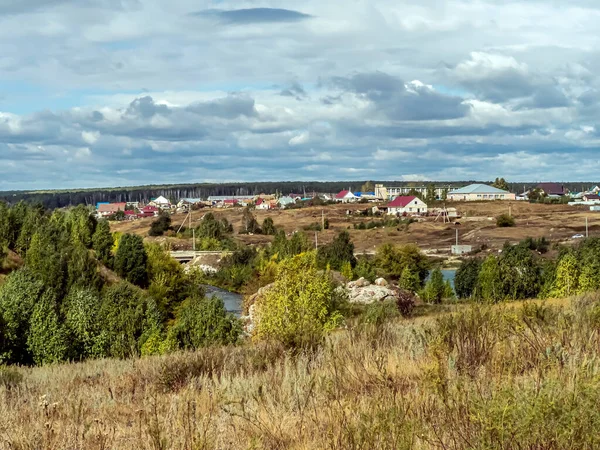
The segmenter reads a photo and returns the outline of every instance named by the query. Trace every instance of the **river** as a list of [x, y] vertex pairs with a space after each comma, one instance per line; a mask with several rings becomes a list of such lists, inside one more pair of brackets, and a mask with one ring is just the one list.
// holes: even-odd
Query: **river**
[[225, 308], [227, 311], [232, 313], [239, 317], [242, 312], [242, 308], [243, 296], [239, 294], [232, 292], [216, 287], [208, 285], [204, 285], [203, 288], [205, 289], [206, 295], [210, 297], [215, 296], [220, 298], [223, 300]]

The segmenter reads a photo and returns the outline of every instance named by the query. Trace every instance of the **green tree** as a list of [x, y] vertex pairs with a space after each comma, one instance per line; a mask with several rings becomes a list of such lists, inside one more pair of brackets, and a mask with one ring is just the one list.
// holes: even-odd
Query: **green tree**
[[361, 192], [374, 192], [375, 189], [373, 183], [370, 181], [366, 181], [361, 187]]
[[70, 348], [69, 340], [58, 314], [57, 309], [57, 300], [53, 293], [47, 291], [34, 306], [31, 316], [29, 329], [27, 335], [27, 345], [35, 363], [41, 365], [64, 361], [68, 356]]
[[266, 235], [275, 235], [277, 230], [276, 230], [273, 219], [270, 217], [266, 217], [263, 222], [262, 227], [262, 233]]
[[105, 220], [101, 220], [98, 224], [92, 238], [93, 246], [97, 259], [102, 262], [106, 266], [111, 268], [113, 264], [112, 248], [114, 244], [114, 240], [110, 230], [110, 226], [109, 222]]
[[146, 244], [147, 264], [147, 272], [149, 280], [149, 294], [155, 299], [162, 316], [171, 318], [171, 314], [177, 304], [184, 300], [188, 289], [187, 281], [182, 266], [174, 259], [158, 244]]
[[132, 283], [143, 288], [147, 285], [148, 279], [146, 270], [147, 256], [143, 243], [143, 239], [139, 236], [131, 234], [124, 234], [120, 240], [117, 252], [115, 256], [115, 270], [119, 276]]
[[460, 298], [470, 298], [474, 295], [481, 266], [481, 260], [475, 258], [464, 260], [456, 272], [454, 282], [455, 283], [456, 295]]
[[169, 336], [177, 342], [179, 348], [189, 350], [215, 344], [222, 345], [232, 344], [238, 341], [242, 331], [241, 322], [232, 314], [227, 312], [221, 299], [214, 296], [194, 295], [183, 302], [176, 315], [176, 319], [168, 332]]
[[342, 231], [334, 239], [331, 243], [319, 248], [317, 254], [317, 266], [323, 269], [329, 265], [330, 268], [338, 271], [342, 269], [343, 265], [347, 262], [353, 267], [356, 265], [356, 259], [354, 255], [354, 246], [347, 231]]
[[105, 288], [102, 294], [101, 303], [98, 315], [101, 330], [94, 343], [95, 352], [99, 355], [121, 358], [125, 358], [139, 354], [139, 340], [144, 331], [145, 316], [147, 303], [143, 291], [125, 282]]
[[158, 218], [151, 223], [151, 227], [149, 231], [149, 236], [161, 236], [167, 231], [171, 229], [171, 218], [169, 214], [161, 211]]
[[91, 357], [98, 357], [103, 356], [96, 348], [96, 342], [100, 333], [99, 327], [101, 320], [99, 316], [100, 305], [101, 301], [97, 291], [84, 287], [72, 289], [63, 302], [62, 308], [65, 321], [66, 330], [71, 346], [72, 357], [76, 359], [85, 359]]
[[444, 297], [445, 291], [445, 287], [443, 275], [440, 269], [437, 268], [432, 271], [431, 276], [425, 286], [424, 293], [424, 298], [427, 302], [432, 303], [440, 303]]
[[365, 257], [358, 257], [356, 266], [353, 268], [354, 278], [364, 278], [372, 282], [376, 281], [377, 275], [377, 269], [375, 264], [372, 260]]
[[504, 299], [503, 288], [500, 272], [500, 264], [498, 258], [493, 255], [489, 255], [484, 261], [479, 272], [477, 287], [477, 291], [478, 297], [486, 301], [496, 302]]
[[505, 180], [504, 178], [496, 178], [492, 186], [498, 189], [508, 191], [510, 190], [508, 184]]
[[445, 202], [447, 200], [448, 190], [447, 188], [444, 188], [442, 192], [441, 200]]
[[412, 272], [416, 273], [419, 279], [419, 289], [423, 284], [429, 273], [430, 264], [427, 258], [416, 245], [412, 244], [401, 246], [396, 246], [392, 244], [384, 244], [377, 249], [375, 260], [377, 266], [389, 275], [397, 279], [400, 278], [405, 268], [410, 265]]
[[44, 286], [42, 282], [34, 277], [28, 269], [20, 269], [10, 274], [0, 288], [0, 323], [3, 324], [1, 332], [2, 336], [0, 343], [0, 363], [31, 364], [32, 358], [27, 346], [27, 340], [30, 318], [35, 306], [39, 301], [44, 291]]
[[402, 271], [399, 281], [399, 287], [405, 290], [413, 293], [419, 291], [422, 285], [419, 275], [413, 266], [406, 265]]
[[436, 195], [435, 185], [431, 183], [427, 185], [427, 188], [425, 201], [427, 204], [431, 204], [435, 202], [437, 200]]
[[562, 257], [558, 263], [556, 271], [556, 276], [552, 295], [556, 297], [567, 297], [577, 293], [579, 286], [578, 287], [580, 273], [576, 257], [573, 253], [570, 252]]
[[256, 334], [259, 339], [273, 339], [281, 342], [288, 347], [299, 348], [310, 346], [320, 342], [326, 332], [334, 328], [341, 319], [340, 313], [336, 310], [335, 303], [334, 287], [327, 273], [318, 272], [316, 264], [316, 258], [314, 252], [308, 252], [283, 261], [278, 265], [277, 270], [276, 280], [270, 289], [262, 297], [257, 300], [255, 314], [257, 319], [256, 328]]
[[250, 234], [261, 234], [262, 231], [259, 226], [257, 221], [249, 207], [245, 207], [243, 211], [242, 218], [242, 232]]
[[91, 248], [92, 244], [92, 237], [96, 227], [96, 219], [91, 214], [88, 208], [83, 205], [79, 205], [68, 212], [65, 222], [66, 222], [67, 230], [70, 234], [72, 242], [81, 244], [87, 248]]
[[507, 243], [503, 249], [499, 262], [500, 277], [502, 281], [502, 289], [503, 297], [514, 300], [516, 299], [535, 298], [539, 294], [541, 282], [541, 275], [540, 266], [537, 259], [525, 243], [513, 246]]

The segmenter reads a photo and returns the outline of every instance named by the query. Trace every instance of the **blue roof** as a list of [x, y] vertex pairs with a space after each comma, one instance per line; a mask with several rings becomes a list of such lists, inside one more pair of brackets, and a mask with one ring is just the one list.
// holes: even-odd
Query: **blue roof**
[[481, 194], [505, 194], [509, 192], [494, 187], [483, 184], [472, 184], [449, 192], [451, 194], [470, 194], [474, 193]]

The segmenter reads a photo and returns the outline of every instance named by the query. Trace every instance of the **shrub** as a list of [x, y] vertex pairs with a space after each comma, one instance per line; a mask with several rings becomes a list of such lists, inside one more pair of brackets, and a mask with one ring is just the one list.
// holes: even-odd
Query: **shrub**
[[222, 300], [214, 296], [208, 297], [196, 295], [185, 300], [177, 312], [175, 321], [168, 332], [169, 337], [176, 341], [180, 349], [195, 349], [214, 344], [231, 344], [237, 342], [242, 330], [239, 320], [226, 311]]
[[496, 220], [496, 225], [499, 227], [511, 227], [515, 226], [515, 221], [513, 217], [507, 214], [503, 214], [499, 216], [498, 216]]
[[446, 291], [442, 272], [438, 267], [432, 273], [430, 278], [425, 287], [424, 292], [424, 300], [430, 303], [440, 303], [444, 297], [445, 291]]
[[167, 231], [171, 229], [171, 219], [169, 215], [162, 212], [157, 219], [151, 223], [151, 227], [149, 232], [149, 236], [161, 236]]
[[121, 277], [134, 284], [144, 288], [147, 285], [148, 279], [146, 271], [147, 257], [146, 251], [141, 236], [130, 234], [125, 234], [120, 239], [115, 258], [115, 270]]
[[269, 217], [268, 217], [263, 220], [262, 229], [263, 234], [268, 235], [275, 235], [276, 231], [276, 230], [273, 219]]
[[410, 292], [402, 289], [398, 289], [396, 293], [396, 305], [398, 310], [402, 316], [407, 317], [411, 315], [416, 303], [415, 296]]
[[357, 259], [357, 263], [353, 270], [354, 278], [364, 278], [370, 282], [374, 282], [377, 276], [376, 266], [372, 260], [366, 257], [360, 257]]
[[405, 268], [409, 267], [409, 271], [418, 278], [418, 289], [422, 286], [429, 273], [430, 263], [426, 256], [422, 254], [419, 248], [415, 245], [396, 246], [392, 244], [384, 244], [377, 249], [375, 260], [378, 267], [394, 278], [399, 279], [402, 275]]
[[259, 339], [272, 339], [278, 341], [291, 348], [302, 348], [311, 347], [320, 343], [325, 333], [337, 326], [341, 319], [341, 315], [335, 308], [334, 287], [327, 273], [321, 273], [317, 271], [314, 251], [282, 261], [278, 266], [276, 280], [272, 287], [257, 301], [255, 314], [257, 318], [256, 334]]
[[317, 263], [320, 268], [324, 268], [328, 266], [332, 269], [340, 271], [345, 263], [350, 263], [351, 267], [356, 266], [356, 259], [354, 255], [354, 246], [347, 231], [341, 231], [331, 243], [319, 248], [317, 254]]

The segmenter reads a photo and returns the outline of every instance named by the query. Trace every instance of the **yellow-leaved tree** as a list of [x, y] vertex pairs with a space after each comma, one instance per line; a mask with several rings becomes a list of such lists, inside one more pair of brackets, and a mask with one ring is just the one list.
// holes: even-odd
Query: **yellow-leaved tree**
[[336, 295], [334, 286], [327, 271], [318, 271], [316, 265], [316, 252], [307, 252], [282, 261], [278, 264], [276, 280], [271, 288], [257, 302], [255, 307], [256, 327], [255, 338], [262, 340], [273, 340], [278, 341], [291, 348], [307, 348], [319, 343], [327, 332], [339, 325], [343, 319], [342, 315], [336, 308]]

